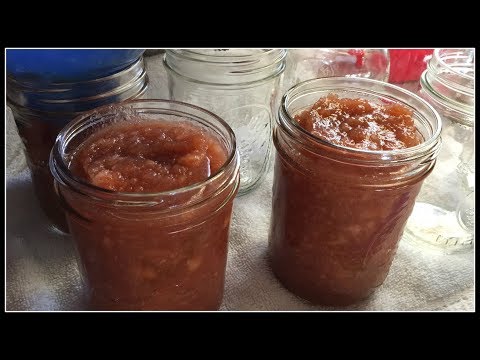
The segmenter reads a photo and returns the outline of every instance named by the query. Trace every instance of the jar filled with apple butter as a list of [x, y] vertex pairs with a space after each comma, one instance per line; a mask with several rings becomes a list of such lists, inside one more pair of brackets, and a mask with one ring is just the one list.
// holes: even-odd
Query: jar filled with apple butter
[[294, 86], [283, 96], [274, 137], [276, 152], [273, 190], [271, 227], [269, 241], [269, 256], [273, 271], [284, 286], [297, 295], [314, 303], [326, 305], [347, 305], [366, 298], [384, 281], [388, 273], [407, 220], [412, 210], [423, 181], [433, 169], [440, 144], [441, 121], [437, 112], [425, 101], [418, 96], [397, 86], [371, 79], [351, 78], [325, 78], [306, 81]]
[[80, 116], [61, 131], [55, 143], [50, 160], [50, 167], [54, 177], [57, 194], [65, 211], [70, 231], [78, 251], [79, 267], [86, 286], [91, 310], [217, 310], [223, 297], [229, 230], [233, 201], [239, 186], [239, 160], [233, 131], [221, 118], [201, 108], [188, 104], [165, 100], [135, 100], [119, 104], [102, 107]]

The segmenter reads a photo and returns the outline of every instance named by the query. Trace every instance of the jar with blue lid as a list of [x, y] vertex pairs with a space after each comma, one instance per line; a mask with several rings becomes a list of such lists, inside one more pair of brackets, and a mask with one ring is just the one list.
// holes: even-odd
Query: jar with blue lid
[[79, 114], [100, 106], [142, 97], [148, 86], [148, 80], [142, 56], [144, 50], [68, 50], [7, 50], [7, 105], [11, 108], [19, 134], [24, 146], [24, 151], [31, 174], [34, 191], [41, 207], [56, 229], [67, 232], [68, 228], [63, 211], [57, 202], [53, 186], [53, 180], [48, 167], [49, 155], [57, 135], [64, 126]]

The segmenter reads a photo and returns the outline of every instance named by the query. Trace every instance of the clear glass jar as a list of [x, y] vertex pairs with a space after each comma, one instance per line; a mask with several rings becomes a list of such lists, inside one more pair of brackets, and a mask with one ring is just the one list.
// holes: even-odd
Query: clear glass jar
[[369, 78], [383, 81], [387, 81], [389, 76], [389, 65], [390, 65], [388, 49], [345, 49], [323, 48], [304, 48], [300, 49], [290, 49], [288, 52], [288, 70], [285, 76], [289, 80], [284, 82], [285, 90], [300, 82], [316, 78], [345, 76], [348, 77], [356, 77]]
[[68, 232], [65, 216], [61, 207], [56, 200], [53, 185], [53, 179], [48, 167], [50, 153], [56, 137], [62, 128], [70, 121], [83, 112], [99, 106], [130, 99], [134, 99], [142, 97], [148, 86], [148, 79], [145, 69], [143, 59], [141, 57], [130, 66], [115, 74], [98, 79], [73, 83], [41, 83], [21, 81], [9, 76], [7, 78], [7, 104], [11, 108], [23, 146], [28, 166], [30, 170], [35, 194], [41, 207], [49, 219], [56, 228], [64, 232]]
[[[228, 243], [228, 235], [233, 202], [239, 186], [239, 160], [234, 133], [226, 123], [214, 114], [192, 105], [164, 100], [136, 100], [100, 108], [80, 116], [61, 131], [55, 143], [50, 160], [50, 168], [55, 179], [56, 190], [65, 210], [71, 234], [77, 246], [79, 257], [79, 267], [87, 287], [90, 305], [93, 310], [215, 310], [219, 308], [223, 295]], [[192, 185], [169, 191], [154, 193], [122, 193], [99, 188], [75, 177], [69, 168], [70, 157], [78, 147], [90, 134], [113, 123], [139, 121], [152, 121], [187, 122], [201, 127], [219, 139], [228, 153], [226, 163], [206, 180]]]
[[[344, 305], [364, 299], [382, 284], [388, 273], [406, 222], [411, 212], [423, 181], [433, 169], [440, 142], [441, 119], [436, 111], [420, 97], [397, 86], [375, 80], [359, 78], [324, 78], [303, 82], [290, 89], [283, 97], [278, 114], [278, 123], [273, 136], [276, 152], [269, 247], [270, 261], [274, 273], [284, 286], [297, 295], [313, 302], [330, 305]], [[329, 93], [348, 98], [363, 98], [375, 103], [397, 102], [413, 110], [414, 124], [425, 140], [419, 145], [401, 150], [381, 151], [372, 151], [349, 148], [324, 141], [304, 130], [292, 117], [304, 110]]]
[[247, 193], [260, 183], [268, 168], [271, 149], [272, 116], [278, 103], [278, 93], [285, 65], [286, 50], [277, 49], [271, 50], [257, 49], [198, 49], [194, 50], [167, 50], [163, 61], [168, 74], [169, 90], [171, 99], [198, 105], [213, 112], [223, 118], [233, 129], [237, 137], [241, 163], [241, 182], [239, 194]]
[[435, 169], [426, 181], [418, 197], [412, 216], [407, 224], [406, 238], [432, 249], [440, 249], [448, 253], [472, 250], [474, 241], [475, 152], [474, 147], [475, 94], [474, 89], [475, 78], [474, 73], [474, 49], [436, 49], [420, 79], [421, 88], [419, 94], [439, 112], [442, 118], [442, 145]]

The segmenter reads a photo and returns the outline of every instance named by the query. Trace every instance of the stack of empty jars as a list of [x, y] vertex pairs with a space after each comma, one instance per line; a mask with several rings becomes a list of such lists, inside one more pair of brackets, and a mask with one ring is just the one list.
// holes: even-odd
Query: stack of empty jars
[[[99, 106], [141, 97], [146, 91], [148, 81], [142, 56], [143, 50], [129, 51], [129, 56], [134, 53], [136, 57], [122, 68], [118, 69], [119, 63], [111, 64], [110, 70], [114, 69], [114, 73], [101, 73], [93, 69], [82, 76], [78, 71], [70, 77], [66, 76], [62, 78], [44, 73], [33, 76], [19, 76], [11, 71], [7, 73], [7, 104], [11, 109], [23, 144], [28, 166], [31, 172], [34, 191], [41, 207], [55, 227], [59, 230], [69, 232], [63, 211], [57, 201], [53, 184], [53, 179], [49, 170], [49, 156], [57, 135], [66, 124], [81, 113], [95, 108]], [[47, 51], [57, 50], [42, 50], [40, 57]], [[110, 50], [110, 52], [121, 51], [123, 50]], [[85, 66], [79, 61], [78, 66]], [[69, 63], [72, 70], [76, 68]], [[99, 63], [93, 61], [92, 66]]]
[[437, 164], [431, 175], [426, 179], [406, 228], [406, 237], [428, 247], [440, 249], [448, 253], [472, 250], [474, 240], [474, 196], [475, 162], [474, 139], [475, 102], [474, 86], [475, 82], [474, 65], [474, 49], [436, 49], [420, 80], [420, 95], [438, 111], [442, 118], [442, 146], [437, 160]]

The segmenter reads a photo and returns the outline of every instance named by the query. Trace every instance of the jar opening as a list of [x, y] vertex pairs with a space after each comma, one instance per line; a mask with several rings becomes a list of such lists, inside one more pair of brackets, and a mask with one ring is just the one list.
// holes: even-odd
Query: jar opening
[[436, 109], [438, 109], [442, 116], [446, 117], [453, 121], [472, 127], [474, 123], [474, 108], [453, 100], [450, 98], [439, 93], [431, 83], [428, 77], [428, 70], [426, 70], [421, 74], [420, 83], [422, 90], [421, 94], [429, 103], [433, 104]]
[[241, 49], [235, 48], [233, 49], [196, 49], [174, 50], [169, 50], [182, 57], [197, 61], [216, 63], [220, 64], [237, 63], [258, 62], [260, 58], [269, 56], [278, 57], [282, 57], [282, 52], [275, 49]]
[[[423, 156], [427, 152], [435, 150], [438, 146], [441, 129], [441, 118], [435, 109], [420, 97], [406, 90], [394, 85], [371, 79], [357, 78], [332, 77], [304, 81], [289, 89], [282, 99], [278, 120], [280, 126], [295, 138], [299, 138], [312, 148], [321, 148], [335, 150], [342, 153], [344, 157], [355, 159], [364, 162], [376, 162], [407, 161]], [[365, 150], [333, 144], [318, 137], [305, 130], [293, 117], [301, 111], [312, 106], [320, 97], [325, 96], [329, 93], [333, 93], [341, 97], [350, 97], [363, 98], [375, 102], [397, 102], [413, 110], [413, 116], [417, 129], [425, 140], [418, 145], [404, 149], [392, 150]]]
[[282, 73], [285, 69], [287, 53], [285, 49], [212, 49], [184, 50], [181, 49], [177, 50], [167, 50], [162, 61], [170, 76], [176, 76], [188, 81], [201, 84], [207, 84], [213, 86], [248, 87], [274, 78]]
[[467, 81], [473, 85], [475, 78], [474, 55], [474, 49], [435, 49], [433, 55], [434, 63], [436, 62], [442, 66], [444, 70], [453, 73], [463, 79]]
[[[153, 205], [165, 202], [170, 197], [186, 194], [193, 195], [198, 192], [202, 192], [202, 197], [205, 197], [206, 188], [213, 183], [225, 184], [224, 174], [231, 171], [232, 167], [238, 168], [238, 160], [235, 135], [226, 122], [211, 112], [193, 105], [169, 100], [146, 100], [132, 100], [119, 104], [104, 106], [84, 114], [78, 117], [63, 129], [57, 137], [50, 158], [50, 168], [56, 180], [62, 184], [78, 192], [100, 200], [112, 201], [120, 205], [143, 206], [149, 204]], [[174, 121], [183, 120], [193, 121], [212, 132], [223, 144], [228, 152], [226, 161], [217, 172], [210, 175], [206, 180], [173, 190], [151, 193], [139, 193], [119, 192], [101, 188], [73, 175], [69, 168], [70, 154], [87, 138], [96, 130], [106, 127], [113, 123], [128, 121], [132, 119], [143, 121], [160, 120]], [[196, 202], [189, 202], [189, 207]], [[211, 188], [212, 195], [216, 192]]]
[[433, 104], [435, 108], [439, 110], [442, 115], [454, 121], [469, 126], [473, 126], [475, 115], [475, 91], [474, 86], [475, 78], [474, 49], [436, 49], [432, 58], [429, 62], [427, 68], [423, 73], [420, 79], [420, 84], [422, 89], [421, 94], [428, 102]]

